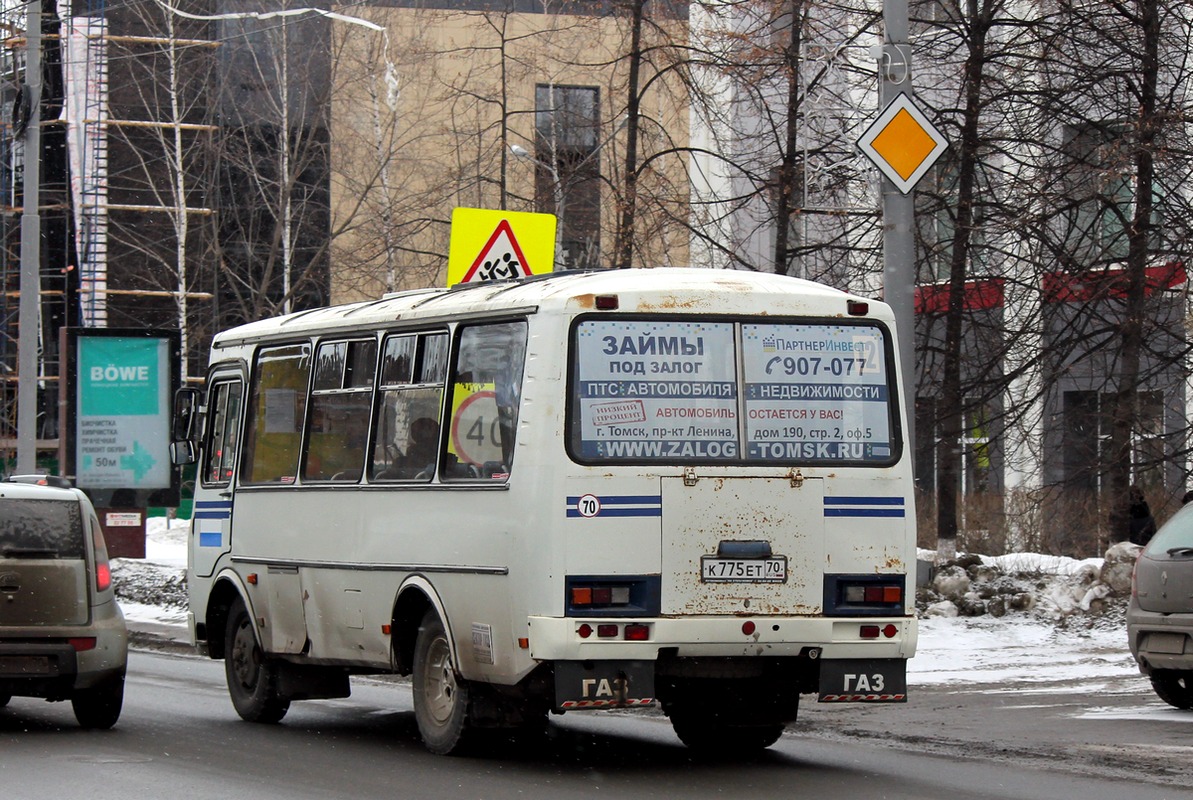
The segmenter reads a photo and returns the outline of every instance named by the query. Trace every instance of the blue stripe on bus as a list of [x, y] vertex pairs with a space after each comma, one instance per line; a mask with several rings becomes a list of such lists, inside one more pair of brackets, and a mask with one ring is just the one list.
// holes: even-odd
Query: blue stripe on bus
[[904, 509], [873, 509], [859, 508], [857, 509], [825, 509], [824, 517], [904, 517], [905, 513]]
[[[607, 508], [603, 507], [595, 516], [604, 517], [661, 517], [661, 507], [643, 508]], [[579, 518], [582, 516], [576, 508], [568, 508], [566, 515], [569, 518]]]
[[833, 497], [827, 496], [823, 500], [825, 517], [877, 517], [900, 518], [905, 516], [905, 497], [879, 496]]
[[[614, 496], [596, 496], [601, 508], [594, 516], [603, 517], [661, 517], [662, 495], [616, 495]], [[577, 506], [582, 496], [567, 496], [566, 515], [569, 518], [583, 518]]]
[[[597, 496], [597, 498], [602, 505], [657, 505], [661, 506], [662, 502], [662, 495], [631, 496]], [[579, 502], [582, 496], [569, 496], [566, 501], [570, 505], [574, 505]]]
[[217, 501], [195, 501], [194, 508], [193, 519], [201, 519], [226, 520], [230, 518], [232, 504], [232, 500], [219, 500]]
[[200, 532], [199, 537], [199, 547], [218, 547], [222, 546], [222, 536], [220, 532]]

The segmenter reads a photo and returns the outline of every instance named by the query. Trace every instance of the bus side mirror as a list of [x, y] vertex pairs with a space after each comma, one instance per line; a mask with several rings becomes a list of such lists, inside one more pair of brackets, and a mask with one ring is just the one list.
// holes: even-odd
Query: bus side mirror
[[172, 463], [176, 465], [190, 464], [196, 462], [195, 442], [196, 424], [200, 398], [200, 391], [194, 388], [184, 387], [177, 390], [174, 397], [170, 452]]
[[170, 443], [169, 448], [171, 463], [177, 466], [183, 466], [195, 463], [197, 460], [197, 456], [194, 443], [190, 440], [179, 440]]

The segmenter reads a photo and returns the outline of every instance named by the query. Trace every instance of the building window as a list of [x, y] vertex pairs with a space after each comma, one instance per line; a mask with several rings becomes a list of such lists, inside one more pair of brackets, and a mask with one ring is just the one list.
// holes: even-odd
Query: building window
[[[1102, 477], [1108, 464], [1108, 447], [1113, 421], [1115, 394], [1092, 391], [1068, 391], [1063, 396], [1064, 423], [1062, 451], [1065, 484], [1068, 488], [1083, 490], [1100, 497], [1102, 489]], [[1132, 439], [1132, 481], [1148, 489], [1163, 489], [1165, 456], [1163, 395], [1160, 391], [1138, 392]]]
[[[964, 418], [965, 430], [955, 441], [961, 459], [958, 491], [965, 497], [998, 491], [1001, 482], [994, 469], [993, 454], [994, 442], [990, 421], [998, 414], [994, 406], [970, 399], [965, 403]], [[938, 398], [921, 396], [916, 398], [916, 454], [915, 471], [917, 488], [928, 493], [936, 493], [939, 452], [938, 448], [952, 446], [943, 441], [938, 423], [939, 404]]]
[[[927, 282], [940, 283], [950, 279], [959, 189], [959, 163], [947, 154], [928, 172], [917, 191], [917, 213], [921, 247], [925, 250], [930, 271]], [[986, 244], [985, 229], [987, 224], [986, 205], [981, 199], [982, 170], [979, 166], [979, 187], [973, 202], [967, 257], [969, 274], [990, 275]]]
[[1069, 159], [1066, 179], [1067, 195], [1073, 199], [1071, 209], [1062, 215], [1063, 238], [1072, 257], [1083, 267], [1090, 268], [1125, 259], [1128, 247], [1127, 224], [1133, 213], [1133, 197], [1129, 173], [1130, 165], [1124, 140], [1125, 130], [1123, 125], [1118, 123], [1090, 124], [1077, 127], [1065, 126], [1063, 149]]
[[600, 249], [600, 157], [599, 92], [596, 87], [537, 85], [536, 90], [536, 134], [535, 138], [536, 206], [539, 211], [556, 215], [559, 228], [560, 251], [556, 269], [581, 269], [599, 266]]

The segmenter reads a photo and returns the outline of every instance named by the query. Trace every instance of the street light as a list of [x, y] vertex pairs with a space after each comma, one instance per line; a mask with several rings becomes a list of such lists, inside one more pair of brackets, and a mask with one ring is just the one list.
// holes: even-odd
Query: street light
[[547, 170], [551, 176], [552, 180], [556, 219], [554, 251], [554, 269], [558, 270], [563, 265], [562, 238], [565, 199], [562, 180], [555, 165], [536, 158], [522, 146], [517, 144], [509, 144], [509, 150], [517, 158], [527, 160]]
[[[556, 164], [538, 159], [523, 146], [516, 144], [509, 144], [509, 151], [517, 158], [529, 161], [543, 168], [551, 175], [555, 205], [555, 215], [557, 219], [555, 248], [556, 268], [563, 264], [562, 234], [566, 195], [564, 183]], [[600, 141], [582, 158], [569, 165], [572, 181], [586, 164], [598, 155], [609, 142], [613, 140], [628, 123], [629, 114], [622, 114], [610, 132]]]

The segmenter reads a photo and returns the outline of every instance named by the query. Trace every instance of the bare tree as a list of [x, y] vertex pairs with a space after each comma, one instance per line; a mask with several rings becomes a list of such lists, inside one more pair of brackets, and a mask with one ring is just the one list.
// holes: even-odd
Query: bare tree
[[[1182, 396], [1189, 352], [1180, 302], [1167, 291], [1179, 279], [1174, 265], [1187, 263], [1190, 234], [1190, 196], [1186, 186], [1190, 171], [1190, 46], [1193, 23], [1187, 3], [1158, 0], [1085, 4], [1060, 0], [1048, 22], [1050, 52], [1047, 111], [1061, 126], [1050, 158], [1064, 177], [1054, 207], [1043, 211], [1036, 232], [1062, 271], [1052, 290], [1068, 292], [1070, 310], [1057, 348], [1068, 356], [1061, 363], [1071, 374], [1089, 373], [1084, 388], [1095, 401], [1087, 410], [1104, 442], [1086, 471], [1107, 515], [1111, 539], [1126, 530], [1128, 484], [1153, 474], [1158, 489], [1171, 482], [1154, 463], [1184, 449], [1188, 431], [1183, 408], [1159, 409], [1159, 419], [1179, 417], [1183, 422], [1154, 429], [1157, 408], [1147, 409], [1157, 395]], [[1149, 455], [1148, 440], [1170, 442]]]

